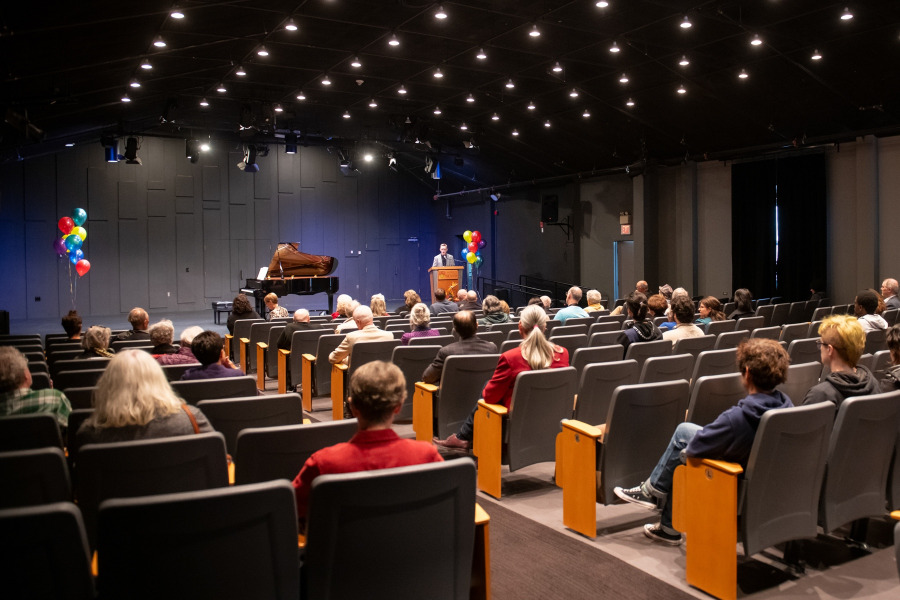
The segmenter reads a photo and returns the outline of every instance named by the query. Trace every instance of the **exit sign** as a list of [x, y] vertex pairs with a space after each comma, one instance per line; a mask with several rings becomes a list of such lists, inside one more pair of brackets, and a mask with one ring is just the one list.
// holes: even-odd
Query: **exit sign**
[[632, 229], [630, 224], [622, 224], [624, 225], [620, 225], [620, 234], [623, 235], [631, 235], [632, 233]]

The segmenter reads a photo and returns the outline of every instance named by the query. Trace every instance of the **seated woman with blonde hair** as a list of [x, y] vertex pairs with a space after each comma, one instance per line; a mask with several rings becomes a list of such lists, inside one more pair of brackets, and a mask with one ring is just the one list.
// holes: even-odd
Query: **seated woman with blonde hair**
[[114, 356], [114, 351], [109, 348], [111, 333], [109, 328], [101, 326], [91, 326], [86, 333], [82, 334], [81, 345], [83, 352], [76, 358], [85, 359], [110, 358]]
[[417, 304], [422, 302], [421, 298], [415, 290], [409, 289], [404, 294], [404, 299], [405, 303], [399, 307], [398, 306], [397, 313], [404, 312], [411, 312], [413, 307]]
[[98, 382], [92, 398], [94, 413], [81, 426], [76, 434], [79, 446], [89, 443], [104, 443], [159, 438], [213, 431], [212, 427], [199, 409], [188, 405], [172, 390], [161, 367], [148, 352], [140, 350], [124, 350], [112, 359]]
[[385, 299], [383, 295], [379, 293], [380, 294], [375, 294], [371, 297], [370, 306], [374, 317], [383, 316], [387, 316], [388, 314], [386, 307]]
[[411, 338], [436, 336], [440, 335], [440, 331], [430, 327], [430, 310], [425, 304], [421, 302], [413, 306], [410, 312], [410, 332], [404, 333], [401, 337], [401, 345], [406, 346]]
[[270, 321], [274, 318], [286, 318], [290, 316], [288, 310], [278, 304], [278, 296], [274, 293], [269, 293], [264, 297], [264, 301], [267, 311], [265, 316], [266, 320]]

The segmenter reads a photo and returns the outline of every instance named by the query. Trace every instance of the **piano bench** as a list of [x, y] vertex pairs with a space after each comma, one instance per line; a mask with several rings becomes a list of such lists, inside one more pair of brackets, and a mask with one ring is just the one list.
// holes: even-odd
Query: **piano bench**
[[220, 319], [220, 315], [223, 313], [227, 314], [231, 312], [233, 307], [233, 303], [229, 301], [227, 302], [212, 302], [212, 307], [214, 314], [214, 324], [221, 324]]

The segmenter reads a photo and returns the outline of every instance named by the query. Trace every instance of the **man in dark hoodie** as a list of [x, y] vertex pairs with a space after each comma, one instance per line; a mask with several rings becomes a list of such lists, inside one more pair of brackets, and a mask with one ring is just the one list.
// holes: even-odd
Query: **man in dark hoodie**
[[855, 317], [848, 315], [833, 315], [824, 319], [818, 330], [821, 339], [817, 342], [819, 346], [823, 365], [829, 368], [830, 372], [823, 381], [810, 389], [803, 402], [804, 405], [828, 401], [834, 403], [837, 409], [845, 398], [880, 393], [880, 384], [867, 368], [857, 364], [864, 350], [866, 338], [863, 328]]
[[786, 379], [790, 360], [786, 351], [775, 340], [761, 339], [749, 339], [742, 342], [737, 350], [737, 365], [748, 396], [739, 401], [737, 405], [723, 412], [711, 423], [704, 427], [691, 423], [682, 423], [677, 427], [667, 448], [648, 479], [636, 486], [628, 489], [617, 487], [613, 490], [620, 499], [652, 509], [662, 508], [660, 524], [644, 526], [644, 534], [650, 539], [671, 545], [682, 544], [682, 534], [672, 527], [672, 508], [671, 495], [675, 468], [686, 462], [685, 457], [710, 458], [739, 463], [745, 468], [761, 417], [768, 410], [791, 407], [791, 400], [775, 388]]
[[882, 392], [888, 392], [900, 389], [900, 324], [897, 324], [887, 331], [887, 345], [890, 352], [890, 359], [891, 365], [886, 369], [885, 376], [881, 383], [882, 388]]

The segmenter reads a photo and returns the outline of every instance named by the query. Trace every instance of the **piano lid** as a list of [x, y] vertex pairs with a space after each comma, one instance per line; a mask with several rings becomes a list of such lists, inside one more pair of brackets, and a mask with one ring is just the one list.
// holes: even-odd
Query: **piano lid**
[[268, 267], [268, 278], [280, 278], [282, 274], [286, 277], [295, 276], [328, 276], [337, 268], [338, 262], [336, 258], [330, 256], [306, 254], [298, 250], [299, 243], [280, 243], [277, 248]]

